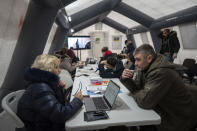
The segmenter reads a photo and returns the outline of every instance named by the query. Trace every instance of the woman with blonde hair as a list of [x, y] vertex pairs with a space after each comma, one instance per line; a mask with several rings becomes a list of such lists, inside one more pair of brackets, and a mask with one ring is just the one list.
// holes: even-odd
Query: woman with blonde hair
[[18, 106], [18, 110], [17, 115], [22, 119], [25, 124], [26, 131], [65, 131], [65, 122], [70, 118], [80, 109], [83, 104], [82, 103], [83, 96], [80, 92], [76, 94], [74, 99], [67, 105], [65, 105], [64, 97], [63, 88], [65, 88], [65, 84], [60, 81], [59, 75], [61, 71], [59, 67], [60, 61], [57, 57], [50, 55], [44, 54], [37, 56], [32, 66], [25, 73], [25, 80], [29, 82], [29, 83], [25, 92], [19, 101]]

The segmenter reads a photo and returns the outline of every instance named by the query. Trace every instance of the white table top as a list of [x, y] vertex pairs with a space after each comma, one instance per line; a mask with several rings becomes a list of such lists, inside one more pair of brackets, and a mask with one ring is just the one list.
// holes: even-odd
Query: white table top
[[[122, 109], [121, 105], [121, 102], [117, 103], [116, 108], [111, 110], [112, 111], [107, 111], [107, 113], [109, 117], [109, 119], [89, 122], [84, 121], [84, 115], [85, 109], [84, 104], [82, 107], [71, 119], [66, 122], [66, 130], [71, 131], [85, 130], [98, 129], [103, 129], [112, 126], [116, 126], [120, 125], [131, 126], [150, 125], [153, 125], [160, 124], [161, 120], [160, 116], [154, 111], [152, 110], [146, 110], [139, 107], [138, 106], [135, 101], [129, 93], [129, 92], [120, 81], [117, 78], [112, 80], [119, 85], [122, 93], [119, 93], [118, 96], [117, 101], [121, 99], [124, 103], [123, 106], [126, 102], [127, 108]], [[73, 96], [77, 90], [79, 86], [79, 83], [81, 80], [82, 84], [82, 92], [85, 96], [86, 94], [86, 86], [90, 85], [90, 77], [92, 76], [85, 77], [87, 76], [79, 76], [81, 77], [76, 77], [74, 81], [71, 99], [72, 100], [74, 96]]]

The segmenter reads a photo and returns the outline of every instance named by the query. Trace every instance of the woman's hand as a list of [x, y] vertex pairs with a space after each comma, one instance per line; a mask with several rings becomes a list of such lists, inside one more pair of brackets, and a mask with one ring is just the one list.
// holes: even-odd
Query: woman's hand
[[83, 98], [83, 96], [81, 91], [77, 93], [76, 93], [75, 97], [79, 98], [82, 102]]
[[59, 86], [63, 87], [65, 89], [66, 88], [66, 84], [61, 80], [59, 80]]

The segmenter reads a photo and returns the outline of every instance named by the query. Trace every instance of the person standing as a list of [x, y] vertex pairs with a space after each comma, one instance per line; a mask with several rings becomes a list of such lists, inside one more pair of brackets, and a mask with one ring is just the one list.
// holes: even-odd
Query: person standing
[[135, 60], [133, 54], [133, 53], [135, 49], [135, 48], [131, 40], [127, 40], [126, 39], [125, 44], [127, 48], [126, 54], [127, 54], [129, 58], [132, 63], [131, 67], [129, 68], [131, 69], [135, 69], [135, 64], [134, 66]]
[[135, 68], [135, 64], [134, 66], [135, 60], [133, 54], [133, 53], [135, 49], [135, 47], [131, 40], [125, 40], [125, 43], [126, 47], [124, 47], [122, 53], [121, 52], [120, 56], [127, 59], [127, 63], [126, 61], [125, 66], [127, 66], [127, 68], [132, 69], [134, 70]]
[[162, 45], [160, 51], [161, 54], [165, 55], [170, 62], [173, 62], [176, 57], [177, 59], [177, 54], [180, 48], [180, 44], [178, 39], [177, 34], [175, 31], [170, 31], [170, 29], [165, 29], [159, 34], [159, 38], [163, 39], [162, 40]]

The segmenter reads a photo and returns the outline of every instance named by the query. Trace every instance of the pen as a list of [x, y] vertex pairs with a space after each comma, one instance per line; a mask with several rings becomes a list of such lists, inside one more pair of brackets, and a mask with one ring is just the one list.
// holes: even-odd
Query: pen
[[79, 92], [82, 90], [82, 84], [80, 80], [79, 87], [75, 93], [74, 95], [78, 94], [76, 93]]

